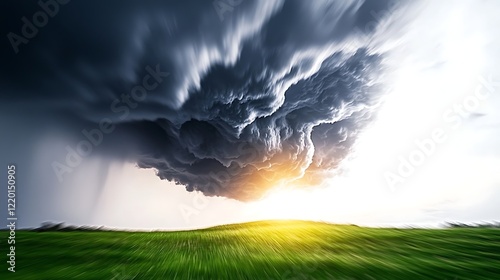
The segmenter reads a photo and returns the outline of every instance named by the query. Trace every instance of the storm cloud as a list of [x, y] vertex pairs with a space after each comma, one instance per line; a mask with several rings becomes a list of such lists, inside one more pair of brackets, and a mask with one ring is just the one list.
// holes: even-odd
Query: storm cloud
[[[2, 91], [2, 111], [37, 118], [37, 125], [65, 127], [66, 133], [77, 139], [84, 137], [80, 132], [98, 128], [103, 119], [111, 121], [114, 127], [113, 132], [103, 133], [104, 140], [93, 152], [135, 162], [142, 168], [155, 168], [160, 178], [184, 185], [188, 191], [200, 191], [207, 195], [249, 200], [257, 198], [275, 186], [319, 184], [348, 155], [361, 129], [369, 122], [380, 99], [378, 76], [382, 71], [383, 53], [376, 53], [369, 48], [370, 36], [385, 15], [398, 7], [391, 1], [270, 1], [130, 1], [43, 1], [44, 6], [34, 1], [5, 1], [2, 5], [2, 58], [0, 87]], [[37, 27], [35, 14], [48, 8], [53, 12], [45, 25]], [[24, 16], [38, 31], [26, 35]], [[17, 113], [8, 108], [17, 105]], [[139, 92], [139, 85], [147, 90]]]

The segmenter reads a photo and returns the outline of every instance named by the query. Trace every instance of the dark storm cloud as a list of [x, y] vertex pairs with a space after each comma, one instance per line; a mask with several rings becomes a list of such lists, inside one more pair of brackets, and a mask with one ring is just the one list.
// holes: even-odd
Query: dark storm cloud
[[[19, 43], [17, 55], [7, 36], [10, 32], [23, 36], [23, 15], [29, 19], [42, 8], [35, 2], [2, 2], [2, 62], [1, 66], [2, 108], [14, 104], [23, 108], [38, 118], [48, 117], [49, 113], [66, 117], [81, 131], [82, 124], [96, 126], [104, 117], [112, 120], [118, 125], [96, 152], [115, 156], [126, 154], [142, 168], [156, 168], [159, 177], [185, 185], [188, 190], [199, 190], [208, 195], [220, 195], [243, 200], [253, 199], [277, 184], [299, 182], [303, 184], [320, 181], [325, 170], [333, 169], [349, 152], [359, 131], [369, 120], [377, 99], [376, 77], [380, 69], [380, 57], [365, 48], [363, 41], [373, 30], [372, 26], [385, 11], [393, 8], [390, 1], [232, 1], [231, 9], [224, 11], [223, 21], [213, 1], [74, 1], [58, 5], [58, 12], [26, 43]], [[136, 86], [142, 84], [147, 75], [152, 76], [159, 84], [132, 107], [122, 98]]]

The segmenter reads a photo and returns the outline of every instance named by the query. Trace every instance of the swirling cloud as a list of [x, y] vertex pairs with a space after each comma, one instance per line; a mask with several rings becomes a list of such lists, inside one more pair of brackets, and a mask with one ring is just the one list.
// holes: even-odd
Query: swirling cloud
[[[41, 116], [56, 115], [65, 117], [70, 126], [97, 125], [104, 118], [114, 122], [116, 129], [96, 151], [118, 157], [124, 153], [141, 167], [156, 169], [159, 177], [185, 185], [187, 190], [244, 200], [255, 199], [272, 187], [283, 184], [316, 184], [348, 154], [359, 132], [370, 119], [378, 100], [377, 77], [380, 73], [383, 54], [370, 51], [369, 38], [383, 12], [396, 8], [390, 1], [229, 1], [222, 12], [216, 2], [194, 1], [110, 1], [72, 2], [59, 6], [57, 14], [27, 43], [18, 45], [19, 53], [13, 56], [12, 45], [3, 45], [2, 57], [7, 63], [1, 66], [4, 100], [18, 103]], [[1, 31], [22, 34], [23, 23], [18, 19], [40, 8], [34, 3], [23, 5], [9, 2], [12, 8]], [[143, 83], [148, 75], [158, 83], [139, 99], [131, 100], [129, 95], [136, 85]]]

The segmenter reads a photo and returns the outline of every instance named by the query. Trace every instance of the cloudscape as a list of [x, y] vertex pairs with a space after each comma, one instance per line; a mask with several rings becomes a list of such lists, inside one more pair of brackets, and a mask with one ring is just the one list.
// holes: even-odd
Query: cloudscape
[[500, 16], [500, 0], [191, 0], [5, 0], [0, 2], [0, 169], [0, 248], [1, 262], [0, 279], [222, 279], [500, 279], [500, 147]]
[[[96, 208], [115, 203], [112, 198], [129, 191], [112, 185], [116, 177], [134, 178], [128, 173], [141, 172], [134, 177], [158, 179], [158, 186], [174, 193], [178, 192], [212, 201], [215, 208], [228, 203], [241, 210], [278, 193], [304, 192], [304, 197], [296, 202], [318, 201], [315, 196], [330, 197], [332, 205], [338, 200], [349, 200], [355, 188], [359, 188], [356, 200], [373, 192], [382, 200], [394, 195], [400, 204], [414, 191], [416, 201], [433, 187], [436, 194], [432, 199], [418, 202], [414, 211], [457, 203], [471, 204], [465, 197], [472, 187], [462, 186], [464, 180], [471, 180], [477, 189], [475, 203], [492, 205], [486, 197], [499, 197], [497, 175], [489, 171], [498, 161], [497, 139], [498, 69], [494, 62], [500, 37], [495, 29], [497, 5], [495, 1], [434, 2], [430, 1], [272, 1], [31, 1], [20, 3], [9, 1], [2, 3], [2, 64], [1, 68], [2, 112], [2, 162], [16, 164], [23, 183], [18, 192], [24, 203], [19, 206], [26, 226], [33, 226], [46, 220], [67, 220], [82, 224], [102, 222], [82, 213], [94, 213]], [[331, 220], [338, 212], [335, 208], [321, 210], [321, 219]], [[146, 226], [162, 228], [189, 226], [154, 222]], [[423, 222], [419, 219], [396, 219], [398, 223]], [[58, 212], [74, 202], [72, 210], [64, 215]], [[147, 192], [142, 182], [132, 192]], [[491, 213], [473, 218], [492, 219], [497, 214]], [[419, 193], [409, 186], [423, 184]], [[448, 184], [460, 190], [453, 194]], [[153, 204], [162, 204], [158, 196]], [[102, 215], [111, 210], [100, 210]]]

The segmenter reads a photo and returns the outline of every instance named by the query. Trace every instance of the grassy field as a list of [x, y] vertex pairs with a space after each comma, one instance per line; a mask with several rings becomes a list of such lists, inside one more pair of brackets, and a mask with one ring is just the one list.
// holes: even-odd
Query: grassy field
[[[449, 229], [437, 230], [415, 229], [378, 229], [294, 221], [267, 221], [217, 227], [196, 231], [139, 233], [123, 232], [41, 232], [18, 231], [16, 238], [16, 273], [7, 272], [6, 254], [7, 248], [2, 245], [3, 264], [0, 279], [110, 279], [119, 280], [142, 279], [287, 279], [291, 280], [322, 279], [500, 279], [500, 229]], [[7, 232], [2, 230], [2, 240], [6, 240]]]

